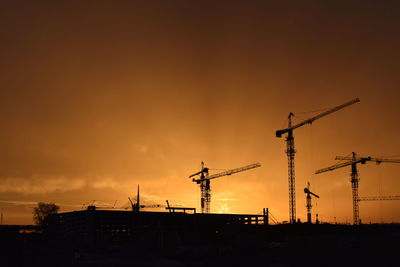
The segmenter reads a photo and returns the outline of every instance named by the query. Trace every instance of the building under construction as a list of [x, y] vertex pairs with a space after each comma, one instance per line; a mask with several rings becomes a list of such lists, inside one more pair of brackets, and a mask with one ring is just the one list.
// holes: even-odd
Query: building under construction
[[170, 246], [189, 246], [208, 243], [213, 240], [220, 238], [220, 235], [234, 230], [253, 227], [259, 227], [268, 224], [268, 213], [266, 208], [262, 215], [240, 214], [206, 214], [191, 212], [173, 212], [176, 208], [170, 208], [170, 212], [145, 212], [106, 210], [98, 210], [92, 205], [86, 210], [77, 211], [58, 214], [54, 216], [50, 232], [56, 241], [70, 242], [73, 247], [114, 246], [128, 246], [144, 248], [162, 248]]
[[2, 258], [5, 266], [164, 266], [311, 266], [396, 266], [396, 254], [399, 248], [399, 225], [343, 225], [321, 224], [266, 224], [267, 220], [266, 215], [211, 214], [175, 212], [143, 212], [90, 209], [54, 215], [50, 227], [35, 234], [29, 233], [19, 234], [17, 238], [11, 238], [14, 242], [4, 239], [2, 251], [7, 256]]

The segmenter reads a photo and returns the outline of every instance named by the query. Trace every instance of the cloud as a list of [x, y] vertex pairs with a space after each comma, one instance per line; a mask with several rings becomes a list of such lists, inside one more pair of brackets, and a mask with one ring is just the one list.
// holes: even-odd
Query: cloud
[[113, 178], [100, 178], [95, 180], [91, 182], [90, 181], [90, 186], [91, 186], [96, 189], [111, 188], [115, 188], [119, 185], [118, 184]]
[[57, 191], [65, 192], [66, 191], [75, 190], [83, 188], [87, 183], [82, 179], [69, 179], [65, 177], [43, 177], [35, 176], [31, 178], [19, 177], [11, 177], [3, 178], [0, 187], [0, 193], [7, 193], [11, 192], [18, 193], [47, 193]]
[[27, 205], [29, 206], [38, 204], [36, 203], [38, 202], [29, 201], [25, 201], [9, 200], [0, 200], [0, 203], [12, 205]]
[[11, 177], [3, 178], [0, 187], [0, 193], [14, 193], [31, 194], [59, 192], [65, 192], [77, 190], [81, 190], [85, 188], [104, 189], [113, 189], [124, 186], [120, 184], [112, 177], [90, 177], [74, 178], [61, 176], [53, 177], [33, 176], [35, 177]]
[[[23, 206], [35, 206], [39, 203], [36, 201], [28, 201], [10, 200], [0, 200], [0, 203], [7, 204], [5, 205]], [[82, 207], [82, 205], [73, 204], [59, 203], [54, 203], [58, 205], [58, 206], [67, 207]]]

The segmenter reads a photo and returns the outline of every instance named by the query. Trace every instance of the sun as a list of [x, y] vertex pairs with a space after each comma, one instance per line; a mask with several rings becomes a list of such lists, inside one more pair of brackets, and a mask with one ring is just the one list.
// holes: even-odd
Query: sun
[[230, 213], [231, 209], [228, 205], [229, 204], [222, 203], [224, 204], [221, 204], [219, 205], [217, 213], [221, 213], [219, 214], [226, 213]]

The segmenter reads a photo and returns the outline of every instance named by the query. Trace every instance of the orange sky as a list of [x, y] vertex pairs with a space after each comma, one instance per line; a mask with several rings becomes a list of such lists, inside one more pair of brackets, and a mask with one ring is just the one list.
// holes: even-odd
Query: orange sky
[[[172, 203], [199, 208], [199, 187], [186, 177], [199, 170], [201, 160], [210, 168], [227, 169], [260, 162], [262, 167], [212, 181], [212, 212], [259, 213], [267, 206], [279, 221], [288, 220], [287, 162], [284, 138], [275, 138], [275, 131], [283, 127], [289, 112], [299, 113], [294, 122], [299, 122], [317, 113], [299, 114], [303, 112], [329, 108], [359, 97], [361, 102], [316, 121], [312, 126], [305, 126], [295, 130], [297, 218], [306, 221], [304, 186], [310, 181], [312, 190], [322, 197], [313, 211], [318, 211], [321, 221], [352, 222], [351, 186], [349, 180], [350, 167], [314, 176], [314, 170], [332, 165], [336, 155], [346, 156], [353, 151], [365, 156], [400, 156], [398, 104], [400, 99], [399, 86], [400, 6], [393, 1], [348, 1], [322, 4], [318, 1], [305, 5], [280, 5], [259, 1], [203, 1], [197, 4], [190, 1], [90, 1], [55, 1], [3, 1], [0, 13], [0, 80], [0, 207], [3, 211], [5, 224], [32, 224], [32, 204], [40, 201], [55, 202], [61, 206], [61, 211], [75, 210], [94, 200], [101, 205], [125, 205], [140, 183], [143, 202], [164, 204], [167, 199]], [[360, 196], [400, 194], [399, 164], [368, 164], [360, 166]], [[365, 222], [400, 222], [399, 201], [360, 202], [360, 217]]]

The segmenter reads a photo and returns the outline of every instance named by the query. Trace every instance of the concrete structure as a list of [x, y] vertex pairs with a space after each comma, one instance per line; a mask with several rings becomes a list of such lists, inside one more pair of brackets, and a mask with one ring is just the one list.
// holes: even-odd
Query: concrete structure
[[239, 227], [248, 227], [267, 224], [267, 215], [233, 214], [209, 214], [170, 212], [143, 212], [100, 210], [92, 209], [58, 214], [53, 217], [53, 222], [50, 231], [52, 237], [57, 241], [77, 247], [87, 246], [130, 246], [144, 248], [163, 248], [169, 246], [188, 246], [198, 243], [208, 243], [219, 238], [221, 234]]

